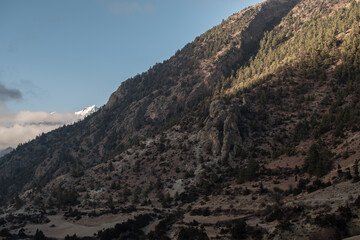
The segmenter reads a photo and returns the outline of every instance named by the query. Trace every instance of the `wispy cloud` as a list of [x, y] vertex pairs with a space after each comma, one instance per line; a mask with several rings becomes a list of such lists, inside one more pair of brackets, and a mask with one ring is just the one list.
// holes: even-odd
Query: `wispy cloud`
[[1, 103], [11, 100], [15, 100], [20, 99], [22, 98], [22, 94], [19, 90], [15, 89], [10, 89], [6, 87], [1, 83], [0, 84], [0, 102], [3, 102]]
[[155, 11], [155, 9], [154, 5], [150, 4], [143, 4], [138, 2], [132, 1], [130, 2], [111, 2], [107, 4], [109, 11], [114, 14], [124, 16], [130, 16], [134, 14], [141, 13], [151, 13]]

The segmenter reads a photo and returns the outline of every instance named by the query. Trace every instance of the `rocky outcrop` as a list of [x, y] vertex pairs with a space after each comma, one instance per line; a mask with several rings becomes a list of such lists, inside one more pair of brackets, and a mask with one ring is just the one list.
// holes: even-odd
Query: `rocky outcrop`
[[249, 136], [249, 112], [243, 110], [247, 109], [239, 99], [233, 99], [230, 104], [225, 104], [225, 102], [220, 100], [216, 100], [211, 103], [209, 111], [209, 116], [205, 121], [205, 125], [198, 135], [198, 139], [202, 144], [205, 150], [223, 160], [227, 159], [234, 160], [239, 154], [249, 143], [248, 134]]

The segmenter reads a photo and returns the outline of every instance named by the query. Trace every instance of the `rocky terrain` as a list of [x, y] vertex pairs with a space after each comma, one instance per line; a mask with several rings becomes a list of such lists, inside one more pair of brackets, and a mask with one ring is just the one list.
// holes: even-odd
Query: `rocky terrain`
[[0, 188], [2, 207], [0, 218], [0, 238], [32, 238], [39, 239], [43, 236], [62, 239], [320, 239], [339, 239], [360, 235], [359, 210], [360, 204], [359, 165], [360, 155], [360, 1], [350, 0], [269, 0], [235, 14], [197, 38], [176, 53], [173, 57], [126, 81], [110, 97], [108, 103], [83, 121], [55, 130], [21, 146], [0, 159]]

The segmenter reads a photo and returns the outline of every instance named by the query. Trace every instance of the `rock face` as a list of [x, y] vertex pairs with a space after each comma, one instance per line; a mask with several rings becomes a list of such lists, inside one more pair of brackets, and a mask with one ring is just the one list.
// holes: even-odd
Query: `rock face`
[[209, 109], [209, 116], [205, 121], [205, 125], [198, 135], [198, 140], [203, 143], [203, 148], [223, 160], [229, 159], [232, 160], [239, 154], [243, 148], [247, 146], [249, 141], [248, 137], [249, 133], [249, 113], [246, 109], [246, 106], [242, 106], [239, 99], [233, 99], [230, 104], [225, 104], [224, 101], [218, 100], [212, 102]]

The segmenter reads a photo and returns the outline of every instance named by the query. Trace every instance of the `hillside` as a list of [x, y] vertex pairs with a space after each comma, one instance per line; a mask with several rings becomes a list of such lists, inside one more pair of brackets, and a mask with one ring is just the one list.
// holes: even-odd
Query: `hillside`
[[[172, 126], [186, 111], [190, 111], [195, 107], [206, 97], [211, 95], [215, 84], [222, 75], [229, 75], [232, 67], [246, 60], [256, 49], [258, 41], [266, 29], [273, 27], [267, 23], [275, 23], [288, 12], [294, 1], [270, 1], [271, 4], [266, 3], [254, 7], [233, 16], [226, 22], [210, 30], [186, 46], [173, 57], [161, 64], [155, 65], [147, 72], [126, 81], [113, 93], [108, 102], [100, 111], [89, 118], [77, 124], [56, 130], [52, 133], [41, 136], [35, 141], [22, 145], [11, 155], [1, 161], [0, 165], [4, 183], [0, 186], [13, 187], [18, 190], [35, 177], [40, 184], [46, 183], [48, 179], [58, 176], [67, 172], [72, 168], [87, 168], [104, 161], [119, 153], [144, 136], [155, 133], [160, 126]], [[17, 179], [13, 179], [14, 173], [20, 171], [22, 176]], [[1, 188], [2, 195], [6, 195], [7, 189]], [[39, 170], [39, 164], [43, 165], [44, 170]]]
[[13, 230], [14, 235], [23, 226], [30, 236], [38, 227], [48, 236], [59, 238], [74, 234], [104, 239], [118, 238], [123, 239], [186, 239], [190, 236], [200, 239], [339, 239], [360, 234], [359, 220], [360, 192], [358, 164], [360, 153], [360, 5], [356, 0], [269, 0], [235, 14], [197, 38], [176, 53], [173, 57], [126, 81], [111, 95], [106, 105], [82, 121], [53, 131], [19, 147], [0, 159], [0, 193], [4, 214], [0, 221], [0, 227]]

